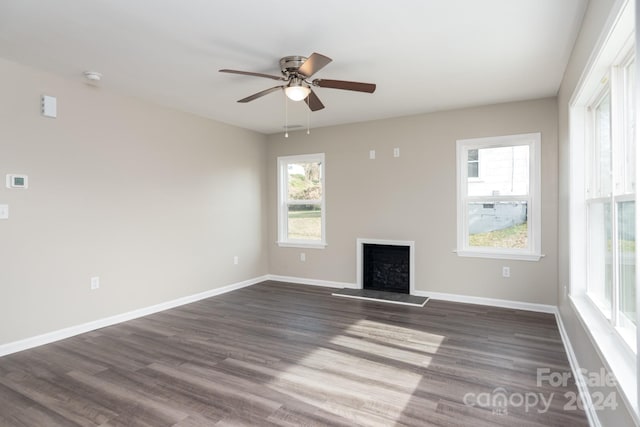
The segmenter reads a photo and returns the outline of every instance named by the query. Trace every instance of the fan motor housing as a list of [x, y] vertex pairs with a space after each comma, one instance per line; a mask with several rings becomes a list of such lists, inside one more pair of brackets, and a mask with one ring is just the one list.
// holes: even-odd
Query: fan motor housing
[[280, 63], [281, 71], [287, 77], [293, 74], [293, 75], [297, 74], [298, 70], [303, 63], [307, 60], [307, 57], [301, 56], [287, 56], [280, 59]]

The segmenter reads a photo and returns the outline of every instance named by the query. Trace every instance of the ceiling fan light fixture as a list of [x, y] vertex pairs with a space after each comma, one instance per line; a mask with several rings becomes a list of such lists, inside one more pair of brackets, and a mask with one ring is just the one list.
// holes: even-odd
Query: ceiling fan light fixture
[[310, 111], [318, 111], [325, 108], [315, 92], [311, 87], [331, 88], [336, 89], [369, 93], [373, 93], [376, 88], [376, 84], [338, 80], [318, 79], [310, 80], [313, 75], [332, 61], [329, 57], [314, 52], [309, 57], [297, 56], [286, 56], [280, 59], [281, 76], [246, 71], [227, 69], [219, 69], [220, 72], [267, 78], [280, 81], [285, 83], [253, 94], [236, 102], [243, 103], [250, 102], [276, 91], [284, 90], [286, 96], [285, 101], [285, 107], [288, 103], [287, 98], [296, 102], [304, 100]]
[[299, 101], [303, 100], [308, 96], [311, 91], [309, 87], [299, 84], [301, 85], [294, 85], [285, 87], [285, 93], [288, 98], [293, 101]]

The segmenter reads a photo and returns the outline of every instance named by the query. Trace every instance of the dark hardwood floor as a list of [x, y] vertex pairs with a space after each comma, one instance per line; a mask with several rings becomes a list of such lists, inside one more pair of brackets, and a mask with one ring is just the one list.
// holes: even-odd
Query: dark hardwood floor
[[[577, 393], [573, 380], [565, 387], [551, 387], [547, 382], [537, 385], [537, 368], [548, 368], [553, 372], [571, 372], [553, 315], [431, 300], [423, 308], [331, 297], [332, 289], [272, 282], [264, 283], [55, 343], [0, 358], [0, 426], [124, 426], [335, 425], [546, 426], [588, 426], [584, 412], [563, 408], [569, 402], [564, 393]], [[533, 395], [552, 401], [546, 411], [543, 402], [527, 408], [524, 401], [534, 404]]]

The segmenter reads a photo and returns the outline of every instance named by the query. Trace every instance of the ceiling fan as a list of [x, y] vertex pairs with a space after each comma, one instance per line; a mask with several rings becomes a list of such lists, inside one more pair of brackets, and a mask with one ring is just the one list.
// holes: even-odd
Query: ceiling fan
[[349, 81], [322, 79], [309, 80], [314, 74], [332, 61], [329, 57], [313, 52], [310, 57], [296, 56], [287, 56], [280, 59], [281, 76], [252, 72], [227, 69], [221, 69], [220, 72], [253, 76], [267, 78], [287, 83], [258, 92], [236, 102], [246, 103], [276, 91], [283, 89], [287, 97], [294, 101], [304, 100], [311, 111], [322, 110], [324, 106], [311, 87], [322, 87], [370, 93], [375, 92], [376, 84]]

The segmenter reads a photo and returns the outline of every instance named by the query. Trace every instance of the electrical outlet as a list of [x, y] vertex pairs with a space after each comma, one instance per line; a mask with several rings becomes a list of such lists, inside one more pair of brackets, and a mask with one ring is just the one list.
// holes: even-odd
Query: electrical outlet
[[94, 290], [99, 289], [100, 285], [100, 278], [96, 276], [91, 278], [91, 290]]
[[301, 262], [305, 262], [306, 260], [306, 254], [303, 252], [301, 252], [300, 255], [300, 260]]
[[504, 266], [502, 269], [502, 276], [506, 278], [510, 277], [510, 267]]
[[238, 265], [239, 263], [239, 258], [238, 256], [234, 256], [233, 259], [233, 263], [234, 265]]

